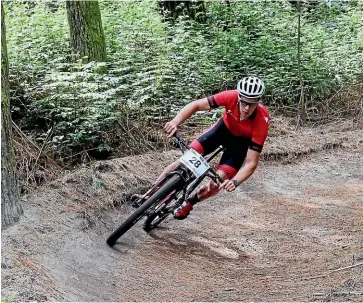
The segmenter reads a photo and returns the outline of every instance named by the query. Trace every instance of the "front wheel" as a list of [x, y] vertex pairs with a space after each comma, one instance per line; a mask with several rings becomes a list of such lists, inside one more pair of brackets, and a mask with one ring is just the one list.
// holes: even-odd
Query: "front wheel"
[[175, 190], [177, 190], [181, 187], [182, 179], [180, 176], [175, 174], [168, 180], [154, 193], [131, 215], [127, 218], [125, 222], [120, 225], [107, 239], [106, 241], [109, 246], [113, 246], [120, 237], [126, 232], [134, 225], [144, 216], [146, 211], [153, 205], [166, 197]]

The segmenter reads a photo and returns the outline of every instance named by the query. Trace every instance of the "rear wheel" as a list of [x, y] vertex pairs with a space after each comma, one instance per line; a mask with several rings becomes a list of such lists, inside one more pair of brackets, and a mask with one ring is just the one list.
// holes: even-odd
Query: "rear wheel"
[[161, 211], [151, 215], [146, 219], [143, 227], [146, 232], [148, 232], [155, 228], [163, 221], [168, 217], [170, 213], [169, 212], [165, 212]]
[[120, 237], [126, 232], [134, 225], [144, 216], [146, 211], [153, 205], [159, 201], [167, 197], [171, 193], [175, 190], [178, 190], [181, 186], [182, 180], [179, 175], [174, 175], [168, 180], [147, 200], [131, 215], [108, 237], [106, 241], [109, 246], [113, 246]]

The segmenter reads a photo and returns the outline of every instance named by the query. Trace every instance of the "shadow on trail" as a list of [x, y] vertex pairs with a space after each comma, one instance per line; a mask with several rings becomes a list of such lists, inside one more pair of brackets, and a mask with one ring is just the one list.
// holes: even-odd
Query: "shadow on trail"
[[[222, 259], [236, 260], [240, 261], [244, 259], [248, 258], [247, 254], [239, 249], [230, 244], [223, 243], [222, 241], [211, 240], [200, 236], [197, 236], [191, 233], [187, 233], [181, 234], [173, 232], [171, 228], [163, 228], [164, 233], [158, 233], [159, 229], [149, 232], [150, 237], [155, 241], [148, 243], [154, 248], [152, 249], [161, 253], [165, 253], [165, 252], [174, 254], [178, 256], [183, 255], [205, 257], [211, 259], [221, 260]], [[169, 233], [165, 233], [165, 231], [172, 231]]]

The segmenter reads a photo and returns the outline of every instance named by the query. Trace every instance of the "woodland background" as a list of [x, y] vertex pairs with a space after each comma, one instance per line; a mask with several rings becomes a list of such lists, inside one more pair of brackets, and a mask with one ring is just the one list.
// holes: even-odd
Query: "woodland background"
[[[165, 148], [166, 143], [159, 131], [162, 124], [188, 102], [227, 89], [234, 89], [239, 78], [249, 75], [262, 77], [267, 87], [264, 103], [275, 113], [296, 118], [297, 126], [322, 123], [348, 115], [358, 127], [362, 107], [363, 29], [363, 1], [191, 1], [4, 1], [10, 91], [9, 95], [16, 163], [23, 192], [30, 186], [53, 178], [61, 171], [89, 161], [142, 153], [146, 151]], [[221, 110], [195, 116], [195, 122], [207, 124], [221, 114]]]

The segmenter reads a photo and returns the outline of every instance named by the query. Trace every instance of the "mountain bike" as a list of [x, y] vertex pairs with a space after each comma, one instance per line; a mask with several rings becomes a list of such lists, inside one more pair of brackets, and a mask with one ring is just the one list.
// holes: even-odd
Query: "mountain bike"
[[109, 246], [113, 246], [119, 238], [140, 220], [144, 217], [146, 218], [143, 227], [146, 232], [148, 232], [155, 228], [169, 216], [177, 208], [182, 204], [205, 178], [209, 178], [218, 183], [223, 183], [224, 180], [220, 177], [210, 165], [211, 160], [224, 150], [224, 147], [220, 146], [212, 153], [204, 157], [186, 144], [179, 135], [174, 135], [175, 142], [182, 152], [182, 156], [179, 159], [179, 164], [161, 180], [153, 185], [143, 196], [135, 198], [131, 205], [137, 209], [105, 240]]

